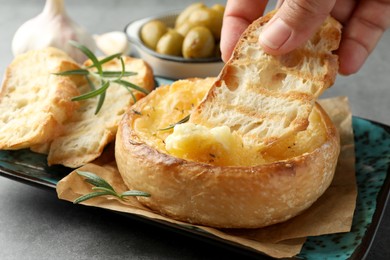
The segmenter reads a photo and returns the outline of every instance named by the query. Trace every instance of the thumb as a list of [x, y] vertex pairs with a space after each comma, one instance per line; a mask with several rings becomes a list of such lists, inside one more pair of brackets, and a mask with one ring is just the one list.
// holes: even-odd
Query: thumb
[[270, 54], [277, 55], [284, 54], [296, 48], [308, 40], [320, 26], [330, 13], [337, 0], [285, 0], [280, 4], [279, 2], [280, 7], [277, 11], [274, 16], [264, 28], [259, 40], [265, 51]]

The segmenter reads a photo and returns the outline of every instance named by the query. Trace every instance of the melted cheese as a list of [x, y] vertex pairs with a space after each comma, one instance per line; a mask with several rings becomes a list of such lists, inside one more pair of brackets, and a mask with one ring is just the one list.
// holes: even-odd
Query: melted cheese
[[171, 155], [188, 160], [198, 161], [211, 163], [217, 165], [229, 165], [234, 164], [238, 157], [230, 155], [238, 152], [242, 146], [241, 138], [232, 134], [228, 126], [223, 126], [217, 127], [210, 129], [201, 125], [196, 125], [192, 123], [186, 123], [184, 124], [176, 125], [172, 134], [165, 139], [166, 149]]
[[281, 140], [265, 148], [245, 147], [240, 136], [225, 126], [218, 127], [210, 129], [204, 126], [191, 123], [178, 124], [171, 130], [161, 130], [179, 121], [190, 114], [194, 108], [201, 102], [213, 82], [212, 78], [201, 81], [190, 81], [184, 80], [175, 82], [169, 87], [161, 87], [156, 90], [152, 98], [138, 108], [137, 104], [133, 108], [138, 114], [137, 118], [133, 123], [133, 127], [140, 139], [161, 152], [166, 153], [185, 160], [223, 166], [253, 166], [294, 157], [314, 149], [325, 140], [325, 134], [321, 119], [318, 112], [312, 114], [309, 119], [310, 123], [308, 129], [288, 138]]

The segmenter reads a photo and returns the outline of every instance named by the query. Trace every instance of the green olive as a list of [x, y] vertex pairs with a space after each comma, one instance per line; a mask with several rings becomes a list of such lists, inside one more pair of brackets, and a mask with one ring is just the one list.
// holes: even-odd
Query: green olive
[[176, 19], [175, 23], [175, 27], [176, 29], [181, 26], [184, 22], [186, 22], [189, 17], [193, 11], [200, 8], [205, 7], [205, 4], [200, 2], [196, 3], [194, 3], [190, 5], [181, 12]]
[[219, 12], [224, 13], [225, 9], [225, 6], [221, 4], [213, 4], [215, 5], [211, 6], [211, 9], [213, 9]]
[[220, 39], [222, 26], [224, 13], [224, 6], [220, 5], [215, 5], [211, 7], [212, 17], [211, 23], [209, 28], [213, 34], [216, 40], [218, 40]]
[[203, 26], [197, 26], [190, 30], [184, 39], [182, 50], [183, 56], [186, 58], [204, 58], [213, 56], [214, 52], [215, 42], [214, 38], [210, 30]]
[[168, 30], [166, 24], [158, 20], [152, 20], [143, 25], [141, 29], [141, 39], [145, 45], [151, 49], [156, 50], [156, 47], [159, 40], [167, 31]]
[[213, 20], [215, 16], [214, 11], [207, 7], [202, 7], [204, 8], [199, 8], [193, 11], [188, 18], [188, 22], [193, 25], [196, 26], [204, 26], [210, 29], [211, 26], [213, 22]]
[[181, 56], [182, 50], [182, 46], [184, 38], [181, 34], [176, 31], [172, 29], [171, 29], [161, 37], [157, 44], [156, 51], [161, 54], [171, 55], [176, 56]]
[[175, 30], [183, 36], [186, 36], [189, 31], [194, 27], [196, 26], [192, 24], [189, 23], [189, 22], [185, 22], [183, 23], [175, 29]]

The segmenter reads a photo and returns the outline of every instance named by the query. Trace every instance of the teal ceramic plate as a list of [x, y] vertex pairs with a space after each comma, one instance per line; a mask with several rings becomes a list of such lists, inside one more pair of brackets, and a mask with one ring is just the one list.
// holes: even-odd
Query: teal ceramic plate
[[[368, 251], [374, 237], [389, 196], [390, 180], [390, 127], [361, 118], [353, 117], [353, 127], [355, 135], [356, 163], [356, 171], [358, 186], [357, 206], [353, 221], [352, 232], [314, 237], [309, 237], [297, 259], [362, 259]], [[34, 153], [28, 150], [21, 150], [17, 151], [0, 151], [0, 175], [28, 184], [54, 190], [58, 181], [72, 170], [64, 167], [49, 167], [46, 163], [46, 156]], [[254, 252], [250, 250], [215, 237], [191, 227], [174, 225], [147, 219], [147, 221], [192, 235], [207, 241], [236, 248], [244, 253], [248, 253], [253, 256]], [[157, 80], [158, 86], [170, 82], [161, 78]], [[265, 258], [262, 254], [256, 257]], [[141, 218], [135, 216], [129, 217]]]

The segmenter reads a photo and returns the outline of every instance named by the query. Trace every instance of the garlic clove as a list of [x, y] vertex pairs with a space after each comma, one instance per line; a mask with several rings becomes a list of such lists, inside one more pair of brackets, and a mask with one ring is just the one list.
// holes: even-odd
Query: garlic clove
[[16, 31], [12, 41], [12, 51], [15, 56], [30, 50], [41, 49], [49, 46], [58, 48], [66, 52], [70, 56], [78, 62], [81, 63], [88, 58], [79, 50], [69, 44], [69, 40], [73, 40], [88, 47], [91, 51], [95, 51], [96, 45], [92, 37], [87, 31], [72, 20], [66, 13], [64, 5], [64, 0], [47, 0], [43, 11], [37, 16], [27, 21]]
[[117, 53], [128, 54], [130, 51], [130, 47], [126, 34], [122, 32], [118, 31], [114, 31], [106, 33], [99, 35], [95, 35], [93, 36], [98, 49], [104, 54], [107, 55], [111, 55]]

